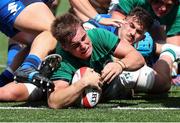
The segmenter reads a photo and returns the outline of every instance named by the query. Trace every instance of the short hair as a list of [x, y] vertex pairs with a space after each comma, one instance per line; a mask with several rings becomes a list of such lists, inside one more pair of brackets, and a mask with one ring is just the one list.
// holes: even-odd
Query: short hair
[[153, 19], [150, 13], [148, 12], [144, 9], [140, 7], [135, 7], [129, 14], [128, 16], [127, 14], [127, 19], [129, 17], [133, 17], [138, 18], [136, 20], [139, 24], [143, 25], [145, 30], [149, 30], [151, 27], [153, 23]]
[[57, 17], [56, 18], [53, 22], [51, 28], [51, 32], [54, 37], [62, 44], [66, 44], [64, 43], [67, 42], [71, 40], [76, 34], [77, 30], [77, 27], [80, 25], [82, 25], [82, 21], [77, 17], [74, 15], [70, 13], [66, 13], [61, 16]]

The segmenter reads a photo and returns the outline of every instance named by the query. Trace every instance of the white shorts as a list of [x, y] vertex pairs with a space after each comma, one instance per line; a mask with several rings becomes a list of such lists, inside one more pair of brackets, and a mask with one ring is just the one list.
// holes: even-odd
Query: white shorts
[[101, 101], [105, 101], [113, 99], [131, 98], [133, 95], [133, 90], [137, 90], [143, 92], [147, 92], [152, 89], [152, 88], [154, 84], [154, 78], [155, 78], [153, 69], [146, 65], [136, 71], [124, 71], [109, 84], [107, 84], [103, 85], [101, 99]]
[[30, 101], [34, 101], [41, 100], [43, 97], [43, 90], [40, 88], [39, 88], [36, 86], [30, 83], [24, 83], [24, 84], [26, 87], [28, 91], [29, 95], [29, 99]]
[[138, 90], [144, 92], [148, 92], [146, 91], [151, 90], [154, 84], [155, 78], [154, 70], [146, 65], [143, 66], [143, 67], [136, 71], [123, 71], [122, 74], [119, 75], [122, 85], [123, 85], [127, 88]]
[[101, 99], [101, 101], [106, 101], [110, 100], [117, 99], [131, 98], [133, 94], [132, 93], [132, 89], [128, 89], [124, 87], [126, 86], [122, 85], [122, 84], [119, 78], [120, 77], [116, 77], [110, 84], [107, 84], [103, 85]]

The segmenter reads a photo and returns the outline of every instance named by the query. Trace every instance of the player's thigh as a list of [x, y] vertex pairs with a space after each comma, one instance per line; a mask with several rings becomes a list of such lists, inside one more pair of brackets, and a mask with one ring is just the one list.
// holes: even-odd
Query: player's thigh
[[45, 3], [41, 2], [34, 2], [24, 8], [23, 10], [17, 17], [14, 24], [15, 28], [19, 29], [19, 30], [32, 33], [36, 33], [36, 34], [41, 32], [45, 30], [50, 30], [51, 24], [55, 18], [51, 11], [50, 10]]
[[18, 32], [20, 32], [16, 29], [14, 29], [14, 23], [17, 17], [24, 9], [25, 7], [23, 3], [21, 1], [17, 0], [1, 0], [0, 3], [0, 30], [5, 34], [10, 37], [12, 37]]
[[[41, 96], [39, 96], [40, 94], [41, 95], [38, 90], [37, 87], [29, 83], [20, 83], [12, 82], [0, 88], [0, 91], [2, 94], [0, 97], [1, 100], [8, 101], [20, 101], [33, 100], [37, 99], [36, 100]], [[35, 95], [34, 93], [38, 94], [35, 99], [35, 96], [31, 96], [34, 95]]]
[[37, 35], [35, 34], [23, 32], [19, 32], [15, 34], [11, 39], [19, 43], [24, 44], [28, 46], [32, 46], [31, 45]]

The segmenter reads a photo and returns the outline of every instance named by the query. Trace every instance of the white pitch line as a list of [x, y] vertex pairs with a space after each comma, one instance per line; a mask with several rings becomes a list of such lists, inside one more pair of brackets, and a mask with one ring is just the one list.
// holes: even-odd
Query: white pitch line
[[178, 108], [169, 108], [163, 107], [165, 108], [161, 107], [162, 108], [154, 107], [143, 107], [145, 108], [141, 107], [119, 107], [119, 106], [115, 108], [111, 108], [117, 110], [117, 109], [120, 110], [180, 110], [180, 108], [176, 107]]
[[16, 109], [48, 109], [46, 108], [33, 107], [0, 107], [0, 111], [2, 109], [11, 109], [9, 110]]

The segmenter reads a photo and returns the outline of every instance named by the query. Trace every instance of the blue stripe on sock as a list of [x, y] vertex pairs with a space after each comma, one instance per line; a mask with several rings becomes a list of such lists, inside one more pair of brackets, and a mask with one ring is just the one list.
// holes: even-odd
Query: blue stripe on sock
[[34, 72], [30, 73], [28, 77], [28, 81], [29, 79], [31, 81], [32, 80], [34, 75], [39, 72], [35, 71]]
[[41, 62], [40, 58], [35, 55], [28, 55], [22, 65], [22, 68], [26, 68], [31, 67], [38, 68], [38, 67]]
[[10, 46], [9, 44], [8, 51], [8, 55], [7, 62], [8, 66], [11, 64], [14, 59], [16, 55], [21, 49], [22, 48], [18, 45], [20, 44], [11, 44]]

